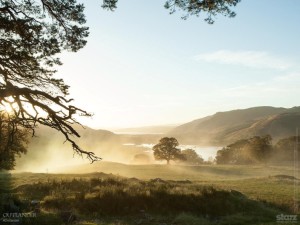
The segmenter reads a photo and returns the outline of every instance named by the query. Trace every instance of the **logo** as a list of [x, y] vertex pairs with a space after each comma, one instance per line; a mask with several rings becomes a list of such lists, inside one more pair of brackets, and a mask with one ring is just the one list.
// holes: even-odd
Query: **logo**
[[13, 223], [20, 222], [21, 219], [24, 218], [31, 218], [36, 217], [36, 213], [3, 213], [2, 216], [2, 220], [0, 217], [0, 221], [9, 223]]
[[279, 214], [281, 215], [277, 215], [276, 218], [277, 222], [281, 222], [281, 223], [285, 222], [289, 222], [296, 223], [298, 220], [297, 215], [289, 215]]

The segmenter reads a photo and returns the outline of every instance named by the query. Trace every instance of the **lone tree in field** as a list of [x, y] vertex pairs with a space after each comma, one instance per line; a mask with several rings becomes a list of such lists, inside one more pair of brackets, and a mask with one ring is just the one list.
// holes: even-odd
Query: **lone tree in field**
[[[71, 104], [72, 99], [68, 97], [69, 87], [62, 79], [54, 77], [57, 66], [62, 64], [57, 55], [64, 51], [76, 52], [85, 46], [89, 31], [85, 25], [84, 5], [72, 0], [0, 0], [0, 111], [4, 111], [9, 106], [12, 110], [14, 127], [30, 129], [33, 135], [37, 125], [43, 125], [54, 129], [63, 134], [67, 142], [71, 144], [74, 151], [81, 155], [86, 155], [92, 162], [101, 159], [92, 152], [84, 150], [78, 146], [71, 136], [80, 136], [73, 126], [78, 123], [74, 116], [92, 116], [88, 112]], [[164, 5], [172, 13], [179, 9], [185, 13], [184, 17], [191, 15], [197, 15], [201, 12], [207, 13], [207, 23], [213, 23], [213, 17], [219, 14], [232, 17], [236, 14], [230, 9], [241, 0], [171, 0], [167, 0]], [[103, 0], [103, 8], [113, 11], [116, 7], [118, 0]], [[17, 135], [11, 132], [12, 136]]]
[[167, 160], [167, 164], [169, 164], [170, 160], [185, 160], [185, 158], [180, 149], [178, 148], [176, 148], [179, 144], [177, 140], [175, 138], [171, 137], [172, 138], [165, 137], [161, 139], [160, 140], [158, 144], [156, 144], [153, 148], [155, 160]]

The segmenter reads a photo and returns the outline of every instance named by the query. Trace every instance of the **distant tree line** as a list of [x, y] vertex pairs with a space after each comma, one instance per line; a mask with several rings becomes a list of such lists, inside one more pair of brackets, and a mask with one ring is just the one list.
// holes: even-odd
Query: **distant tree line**
[[[263, 164], [267, 163], [276, 164], [282, 164], [293, 163], [295, 156], [294, 152], [297, 148], [297, 160], [300, 159], [299, 154], [300, 156], [299, 148], [300, 146], [296, 146], [297, 143], [297, 137], [295, 136], [290, 137], [279, 140], [276, 144], [272, 145], [272, 139], [270, 135], [263, 136], [255, 136], [248, 139], [242, 139], [235, 142], [225, 147], [217, 152], [217, 155], [215, 160], [217, 164]], [[300, 140], [299, 136], [298, 140]]]

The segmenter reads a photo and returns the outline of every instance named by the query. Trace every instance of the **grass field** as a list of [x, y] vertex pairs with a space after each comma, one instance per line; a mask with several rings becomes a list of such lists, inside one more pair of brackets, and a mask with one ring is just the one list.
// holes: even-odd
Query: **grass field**
[[[282, 214], [287, 215], [299, 213], [293, 211], [295, 190], [300, 193], [299, 186], [295, 189], [294, 171], [292, 167], [248, 166], [230, 166], [208, 165], [201, 166], [131, 165], [103, 162], [95, 164], [66, 169], [64, 174], [20, 173], [1, 173], [0, 180], [2, 212], [7, 204], [8, 199], [13, 199], [14, 204], [23, 212], [29, 212], [32, 208], [29, 203], [32, 199], [40, 201], [39, 211], [36, 218], [25, 218], [22, 224], [58, 224], [64, 224], [63, 213], [70, 212], [76, 216], [76, 224], [86, 225], [105, 224], [117, 225], [126, 224], [152, 224], [163, 225], [172, 224], [183, 225], [212, 224], [296, 224], [288, 221], [276, 221], [276, 217]], [[82, 173], [96, 171], [92, 173]]]

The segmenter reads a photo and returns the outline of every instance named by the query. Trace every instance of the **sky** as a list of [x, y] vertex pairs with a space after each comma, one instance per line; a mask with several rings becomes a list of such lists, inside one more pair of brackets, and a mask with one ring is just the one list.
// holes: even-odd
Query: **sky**
[[100, 0], [85, 0], [87, 24], [90, 28], [90, 35], [86, 47], [76, 53], [63, 53], [60, 57], [64, 64], [58, 70], [57, 76], [63, 78], [70, 87], [70, 97], [75, 99], [73, 104], [93, 113], [93, 117], [88, 119], [80, 118], [79, 122], [96, 129], [109, 129], [155, 125], [180, 124], [222, 111], [260, 106], [288, 107], [299, 106], [298, 98], [300, 94], [300, 53], [300, 25], [300, 1], [292, 0], [242, 0], [233, 10], [238, 14], [234, 19], [218, 15], [213, 26], [204, 22], [205, 15], [198, 17], [190, 17], [186, 20], [181, 20], [182, 12], [179, 11], [172, 15], [163, 7], [164, 0], [142, 0], [119, 1], [117, 11], [111, 12], [102, 9]]

